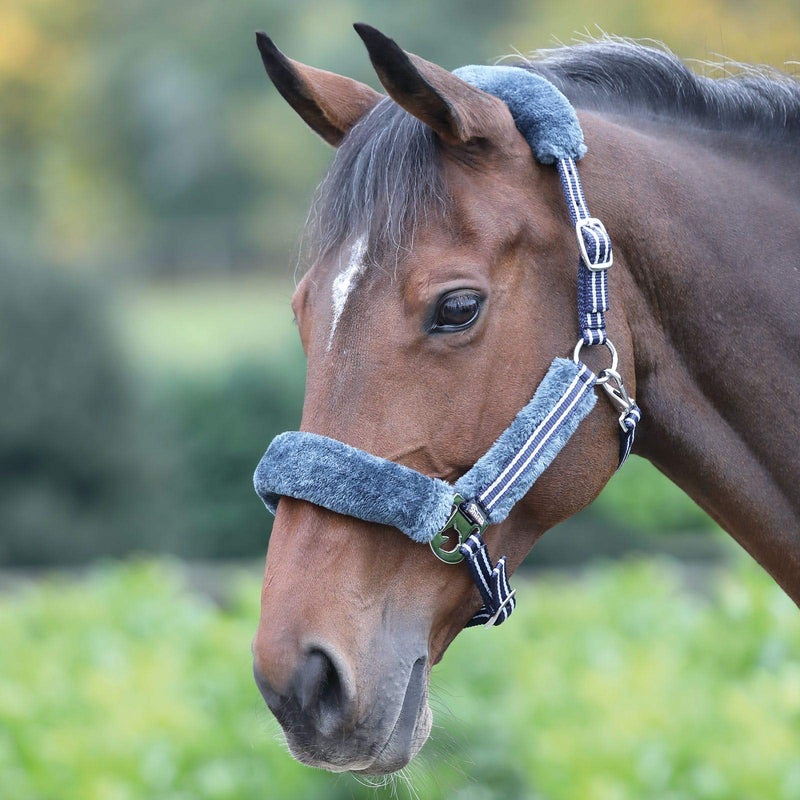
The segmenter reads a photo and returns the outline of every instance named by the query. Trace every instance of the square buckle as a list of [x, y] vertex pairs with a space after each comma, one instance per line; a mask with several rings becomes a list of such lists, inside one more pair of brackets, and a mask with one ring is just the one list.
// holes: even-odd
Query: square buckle
[[[593, 217], [579, 219], [575, 225], [575, 231], [580, 251], [581, 258], [586, 266], [591, 271], [601, 271], [609, 269], [613, 264], [613, 252], [608, 234], [605, 227], [600, 219]], [[594, 263], [590, 260], [587, 250], [586, 241], [583, 233], [584, 229], [592, 230], [598, 237], [603, 237], [608, 243], [607, 253], [605, 258], [602, 262]]]

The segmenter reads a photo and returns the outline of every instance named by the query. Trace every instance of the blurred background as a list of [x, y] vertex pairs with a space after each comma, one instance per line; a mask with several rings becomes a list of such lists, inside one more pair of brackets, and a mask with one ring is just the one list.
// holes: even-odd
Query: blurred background
[[[274, 434], [299, 425], [305, 364], [289, 305], [303, 220], [332, 152], [290, 110], [265, 77], [252, 32], [263, 27], [291, 57], [378, 85], [351, 22], [367, 20], [413, 51], [450, 68], [603, 32], [661, 40], [683, 57], [700, 60], [763, 62], [798, 73], [800, 7], [795, 0], [676, 0], [672, 3], [500, 0], [263, 2], [188, 0], [1, 0], [0, 13], [0, 798], [369, 797], [374, 789], [300, 767], [283, 751], [250, 678], [249, 646], [258, 616], [258, 581], [272, 521], [251, 489], [251, 472]], [[545, 537], [530, 558], [520, 588], [525, 612], [488, 638], [472, 631], [459, 638], [433, 676], [439, 727], [413, 775], [415, 790], [393, 785], [389, 791], [458, 798], [799, 797], [800, 788], [800, 629], [793, 607], [692, 502], [644, 462], [634, 457], [591, 507]]]

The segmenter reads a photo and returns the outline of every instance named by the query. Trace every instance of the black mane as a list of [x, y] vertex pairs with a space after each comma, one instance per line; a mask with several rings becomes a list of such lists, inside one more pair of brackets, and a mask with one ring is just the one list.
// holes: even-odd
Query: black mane
[[[716, 67], [725, 77], [713, 78], [696, 73], [670, 51], [622, 39], [608, 37], [575, 45], [539, 51], [527, 59], [521, 57], [507, 62], [538, 73], [556, 85], [576, 107], [675, 120], [683, 125], [738, 134], [766, 142], [780, 142], [800, 152], [800, 82], [774, 69], [734, 64]], [[326, 178], [319, 187], [311, 211], [309, 229], [312, 260], [335, 252], [358, 235], [367, 236], [367, 253], [374, 262], [383, 262], [388, 253], [399, 259], [410, 245], [416, 225], [428, 216], [446, 213], [447, 203], [439, 166], [439, 152], [433, 131], [386, 97], [350, 131], [339, 148]]]
[[716, 78], [699, 74], [666, 48], [649, 46], [617, 37], [607, 37], [581, 44], [538, 51], [528, 59], [520, 59], [515, 65], [532, 70], [554, 83], [576, 107], [637, 113], [655, 117], [665, 117], [707, 129], [742, 133], [768, 141], [782, 140], [797, 147], [800, 134], [800, 82], [787, 74], [768, 67], [758, 67], [730, 62], [722, 64], [697, 63], [701, 68], [722, 75]]

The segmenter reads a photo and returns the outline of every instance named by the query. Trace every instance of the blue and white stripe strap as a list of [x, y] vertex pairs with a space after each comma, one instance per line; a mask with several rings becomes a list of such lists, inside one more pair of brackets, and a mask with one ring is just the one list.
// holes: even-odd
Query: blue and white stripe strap
[[[584, 364], [578, 363], [575, 375], [546, 415], [517, 450], [510, 455], [491, 481], [484, 485], [477, 494], [476, 498], [491, 520], [493, 510], [504, 505], [502, 501], [507, 495], [517, 498], [525, 494], [537, 476], [528, 474], [528, 468], [532, 465], [541, 466], [538, 457], [550, 441], [558, 439], [563, 429], [571, 425], [573, 414], [582, 407], [581, 400], [591, 393], [598, 377]], [[522, 491], [513, 491], [518, 483], [522, 487]]]
[[506, 569], [506, 556], [501, 557], [495, 565], [491, 563], [486, 544], [478, 534], [472, 534], [459, 548], [473, 580], [480, 592], [484, 604], [468, 623], [467, 627], [482, 625], [486, 627], [502, 624], [512, 613], [516, 604], [514, 593], [509, 584]]
[[629, 395], [624, 385], [621, 375], [611, 367], [601, 373], [602, 377], [599, 381], [613, 407], [619, 412], [619, 424], [621, 429], [618, 469], [624, 464], [630, 454], [635, 438], [636, 428], [641, 419], [641, 411], [636, 403], [634, 398]]
[[635, 439], [636, 427], [641, 419], [641, 411], [634, 401], [631, 405], [620, 418], [621, 431], [620, 442], [620, 449], [618, 469], [624, 464], [630, 454]]
[[572, 157], [557, 161], [559, 174], [571, 221], [575, 229], [581, 255], [578, 268], [578, 313], [581, 336], [587, 346], [606, 343], [605, 314], [609, 307], [607, 271], [614, 262], [610, 238], [602, 222], [591, 215], [588, 209], [576, 165]]
[[[572, 378], [542, 420], [500, 466], [496, 475], [486, 482], [471, 503], [477, 506], [480, 518], [491, 520], [493, 511], [504, 508], [508, 501], [507, 497], [515, 498], [527, 492], [544, 467], [548, 465], [555, 454], [544, 464], [541, 455], [551, 441], [559, 439], [564, 431], [574, 430], [577, 420], [586, 414], [585, 398], [592, 397], [597, 378], [589, 368], [579, 362]], [[459, 547], [472, 577], [482, 596], [483, 606], [467, 626], [483, 625], [487, 627], [502, 624], [515, 609], [514, 591], [510, 588], [506, 571], [506, 556], [502, 557], [493, 565], [480, 532], [476, 531]]]

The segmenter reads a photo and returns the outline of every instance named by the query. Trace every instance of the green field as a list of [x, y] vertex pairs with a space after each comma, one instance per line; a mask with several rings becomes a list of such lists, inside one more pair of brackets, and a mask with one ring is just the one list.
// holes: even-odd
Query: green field
[[[693, 577], [702, 590], [689, 592], [674, 564], [652, 560], [594, 567], [577, 577], [555, 572], [517, 580], [521, 604], [511, 623], [493, 631], [473, 630], [460, 635], [433, 674], [434, 737], [407, 773], [417, 797], [481, 800], [527, 798], [562, 800], [797, 798], [800, 794], [800, 618], [794, 605], [753, 565], [741, 557], [730, 571]], [[288, 756], [251, 680], [249, 649], [258, 614], [258, 566], [227, 573], [216, 581], [218, 605], [190, 587], [183, 568], [170, 561], [99, 565], [83, 577], [51, 577], [0, 595], [0, 796], [5, 800], [135, 800], [373, 798], [376, 792], [347, 776], [333, 776], [297, 765]], [[407, 796], [410, 790], [402, 780], [379, 796]]]
[[155, 370], [210, 373], [224, 369], [233, 361], [261, 361], [266, 364], [277, 358], [304, 359], [290, 304], [293, 286], [288, 267], [282, 279], [253, 275], [224, 278], [201, 278], [190, 281], [150, 282], [129, 285], [120, 293], [115, 309], [115, 317], [127, 354], [135, 364], [146, 371]]

